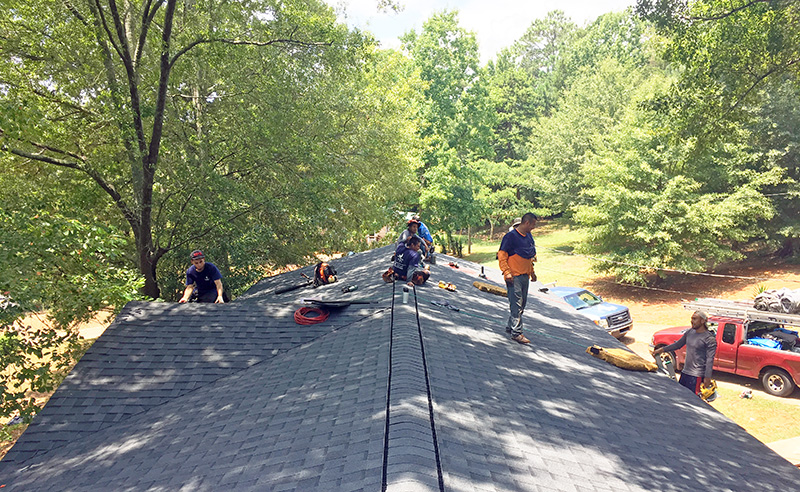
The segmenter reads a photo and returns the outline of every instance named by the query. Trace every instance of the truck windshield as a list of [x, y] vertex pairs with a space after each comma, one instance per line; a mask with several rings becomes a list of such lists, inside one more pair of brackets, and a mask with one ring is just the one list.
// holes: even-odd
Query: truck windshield
[[578, 310], [590, 307], [604, 302], [599, 298], [586, 290], [566, 296], [564, 300], [573, 307]]

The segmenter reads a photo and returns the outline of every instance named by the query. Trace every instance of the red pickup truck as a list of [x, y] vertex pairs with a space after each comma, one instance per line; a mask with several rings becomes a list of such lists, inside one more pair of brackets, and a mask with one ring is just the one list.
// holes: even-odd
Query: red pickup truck
[[[714, 363], [714, 370], [731, 373], [760, 380], [766, 392], [781, 397], [790, 396], [800, 381], [800, 352], [763, 347], [746, 342], [782, 325], [760, 321], [750, 321], [739, 318], [723, 316], [709, 316], [709, 329], [716, 333], [717, 347]], [[663, 329], [655, 333], [652, 339], [652, 346], [656, 348], [668, 345], [678, 340], [690, 326]], [[685, 359], [685, 346], [676, 352], [663, 353], [662, 357], [670, 358], [674, 368], [681, 370]]]

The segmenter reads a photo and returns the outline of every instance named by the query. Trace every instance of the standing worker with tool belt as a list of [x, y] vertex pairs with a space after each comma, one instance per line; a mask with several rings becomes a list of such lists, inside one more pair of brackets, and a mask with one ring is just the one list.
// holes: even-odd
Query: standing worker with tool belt
[[678, 382], [700, 396], [701, 386], [710, 386], [712, 381], [713, 364], [717, 346], [715, 334], [707, 329], [708, 315], [702, 311], [695, 311], [691, 317], [691, 329], [687, 330], [680, 339], [673, 344], [658, 348], [653, 351], [653, 355], [657, 356], [664, 352], [673, 352], [686, 345], [686, 356], [683, 369]]
[[503, 273], [507, 288], [510, 311], [506, 332], [511, 335], [512, 339], [523, 345], [531, 342], [525, 337], [522, 331], [522, 317], [527, 301], [529, 284], [530, 280], [536, 281], [533, 263], [536, 259], [536, 250], [531, 231], [536, 225], [537, 217], [532, 213], [526, 213], [522, 218], [521, 223], [503, 237], [498, 254], [499, 266]]

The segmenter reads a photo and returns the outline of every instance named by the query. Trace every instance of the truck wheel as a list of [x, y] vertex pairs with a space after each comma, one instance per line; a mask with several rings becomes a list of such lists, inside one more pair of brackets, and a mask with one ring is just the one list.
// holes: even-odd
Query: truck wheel
[[795, 390], [795, 385], [791, 377], [784, 370], [776, 368], [770, 368], [765, 371], [761, 378], [762, 385], [766, 392], [774, 396], [785, 397], [790, 395]]

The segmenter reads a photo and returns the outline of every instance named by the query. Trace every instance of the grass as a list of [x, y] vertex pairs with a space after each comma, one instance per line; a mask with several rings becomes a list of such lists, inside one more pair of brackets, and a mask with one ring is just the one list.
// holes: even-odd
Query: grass
[[719, 396], [711, 405], [716, 409], [728, 417], [756, 438], [765, 443], [796, 437], [800, 434], [795, 423], [800, 421], [800, 405], [786, 403], [776, 399], [760, 397], [754, 393], [753, 399], [743, 399], [738, 397], [742, 390], [718, 387], [717, 389]]

